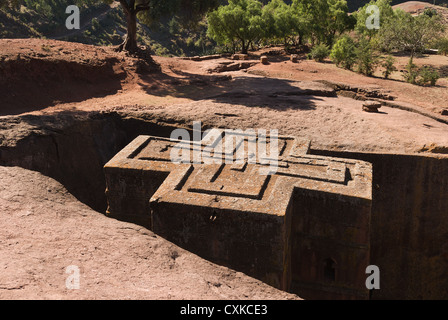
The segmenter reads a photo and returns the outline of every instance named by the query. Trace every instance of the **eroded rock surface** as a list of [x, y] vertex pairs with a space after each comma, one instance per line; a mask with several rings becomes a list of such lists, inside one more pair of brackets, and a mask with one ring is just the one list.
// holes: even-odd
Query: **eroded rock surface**
[[[206, 261], [174, 245], [143, 228], [133, 224], [116, 221], [94, 211], [74, 198], [61, 184], [39, 173], [15, 167], [0, 167], [0, 271], [0, 299], [270, 299], [297, 299], [297, 297], [278, 290], [242, 274]], [[69, 275], [66, 271], [68, 267], [73, 265], [79, 267], [81, 277], [79, 290], [68, 290], [65, 284]]]

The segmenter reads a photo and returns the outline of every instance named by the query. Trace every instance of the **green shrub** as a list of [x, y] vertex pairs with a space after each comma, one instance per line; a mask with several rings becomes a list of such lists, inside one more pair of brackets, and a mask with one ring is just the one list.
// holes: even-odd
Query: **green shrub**
[[156, 56], [169, 56], [170, 53], [169, 50], [158, 43], [155, 43], [151, 45], [152, 49]]
[[396, 71], [398, 69], [394, 66], [395, 60], [393, 57], [389, 56], [388, 57], [385, 61], [384, 61], [382, 65], [385, 70], [383, 71], [383, 75], [385, 79], [388, 79], [392, 72]]
[[425, 7], [423, 14], [428, 15], [426, 16], [432, 17], [438, 15], [438, 11], [434, 8], [427, 7], [426, 9]]
[[405, 73], [403, 75], [404, 80], [409, 83], [413, 84], [424, 85], [429, 85], [433, 86], [436, 85], [437, 81], [440, 77], [439, 72], [435, 69], [429, 66], [425, 66], [419, 69], [413, 62], [412, 57], [408, 62]]
[[200, 49], [204, 48], [205, 42], [203, 38], [201, 36], [194, 44], [195, 47], [199, 49]]
[[440, 38], [436, 43], [436, 47], [439, 51], [439, 54], [444, 55], [448, 55], [448, 38]]
[[314, 61], [322, 62], [330, 55], [330, 51], [329, 47], [323, 44], [319, 44], [312, 49], [309, 56], [310, 58], [316, 60]]
[[185, 41], [186, 46], [189, 48], [193, 48], [195, 44], [195, 42], [193, 38], [192, 37], [188, 37]]
[[358, 43], [358, 45], [356, 49], [357, 71], [362, 74], [369, 76], [373, 75], [377, 64], [377, 60], [374, 55], [371, 46], [370, 41], [366, 38], [362, 38]]
[[416, 84], [417, 79], [418, 75], [418, 70], [417, 66], [413, 63], [413, 59], [411, 58], [408, 63], [406, 67], [406, 69], [403, 75], [404, 80], [409, 83], [414, 84]]
[[435, 86], [437, 81], [440, 77], [440, 76], [439, 72], [435, 69], [431, 67], [427, 66], [425, 66], [419, 70], [418, 75], [419, 77], [417, 83], [420, 85], [428, 85]]
[[177, 17], [175, 17], [171, 19], [168, 24], [169, 32], [173, 35], [178, 35], [180, 33], [181, 29], [181, 28], [180, 24], [176, 18]]
[[91, 22], [92, 24], [92, 30], [94, 31], [98, 31], [96, 30], [100, 29], [100, 24], [97, 18], [93, 18]]
[[356, 61], [356, 49], [354, 40], [348, 36], [344, 36], [337, 41], [333, 47], [331, 51], [330, 57], [333, 62], [338, 66], [342, 66], [343, 68], [351, 70]]

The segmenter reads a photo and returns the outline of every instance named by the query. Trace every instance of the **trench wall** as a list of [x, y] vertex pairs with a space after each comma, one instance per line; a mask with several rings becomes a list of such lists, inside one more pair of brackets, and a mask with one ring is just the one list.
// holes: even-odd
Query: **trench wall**
[[[24, 137], [20, 139], [12, 146], [3, 146], [0, 139], [0, 166], [16, 166], [40, 172], [45, 175], [55, 179], [61, 183], [79, 200], [99, 212], [105, 212], [107, 205], [105, 192], [106, 186], [103, 167], [110, 159], [136, 137], [142, 133], [169, 137], [174, 127], [158, 125], [154, 123], [132, 118], [123, 118], [114, 113], [83, 116], [79, 118], [71, 116], [55, 116], [51, 117], [23, 116], [19, 118], [13, 118], [37, 127]], [[0, 137], [2, 132], [0, 127]]]
[[[370, 263], [379, 266], [381, 273], [381, 289], [371, 292], [371, 299], [448, 299], [448, 155], [431, 156], [353, 153], [322, 150], [311, 150], [312, 154], [363, 160], [373, 164], [373, 196], [371, 226], [371, 249]], [[175, 128], [136, 119], [124, 119], [118, 115], [111, 114], [80, 119], [60, 120], [66, 124], [57, 126], [40, 124], [44, 129], [36, 130], [19, 140], [14, 146], [0, 145], [0, 166], [18, 166], [28, 169], [38, 171], [59, 181], [77, 198], [97, 211], [106, 212], [105, 182], [103, 167], [111, 158], [137, 136], [142, 134], [168, 137]], [[0, 133], [5, 133], [1, 127]]]
[[310, 153], [324, 155], [358, 159], [373, 163], [373, 197], [371, 223], [371, 255], [370, 262], [380, 268], [381, 289], [371, 292], [371, 299], [448, 299], [448, 156], [442, 155], [427, 156], [415, 155], [371, 154], [314, 150]]

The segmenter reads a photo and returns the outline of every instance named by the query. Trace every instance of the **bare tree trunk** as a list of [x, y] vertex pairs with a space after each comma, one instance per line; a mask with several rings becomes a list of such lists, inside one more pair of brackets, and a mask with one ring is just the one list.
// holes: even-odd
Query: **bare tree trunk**
[[118, 51], [122, 51], [125, 50], [132, 53], [137, 51], [138, 46], [137, 45], [137, 21], [136, 12], [132, 9], [128, 14], [126, 11], [127, 23], [127, 34], [125, 39], [123, 43], [118, 47]]
[[135, 6], [135, 0], [130, 0], [129, 2], [125, 0], [118, 0], [121, 4], [127, 19], [127, 33], [126, 37], [124, 41], [117, 49], [117, 51], [121, 51], [125, 50], [132, 53], [136, 52], [138, 48], [137, 43], [137, 13], [140, 11], [149, 9], [147, 7], [148, 3], [146, 4], [142, 4]]
[[254, 43], [255, 42], [251, 41], [248, 46], [248, 48], [251, 48], [251, 50], [255, 51]]
[[248, 52], [248, 46], [246, 46], [246, 43], [243, 39], [242, 41], [242, 52], [240, 53], [245, 54], [249, 53]]

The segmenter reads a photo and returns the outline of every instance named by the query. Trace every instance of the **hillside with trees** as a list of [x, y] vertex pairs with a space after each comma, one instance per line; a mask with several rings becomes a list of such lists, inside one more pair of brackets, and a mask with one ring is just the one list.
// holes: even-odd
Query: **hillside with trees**
[[[201, 0], [191, 1], [181, 1], [177, 0], [165, 1], [151, 1], [150, 7], [144, 7], [145, 1], [76, 0], [73, 4], [80, 8], [81, 26], [80, 30], [68, 31], [65, 27], [65, 22], [68, 16], [66, 12], [67, 2], [60, 0], [40, 0], [36, 1], [26, 0], [1, 0], [0, 5], [0, 38], [15, 38], [38, 37], [78, 42], [87, 44], [106, 45], [118, 45], [124, 41], [129, 44], [128, 39], [124, 39], [129, 30], [132, 30], [132, 41], [137, 40], [143, 45], [150, 45], [158, 55], [187, 55], [192, 51], [196, 54], [206, 51], [205, 31], [201, 18], [207, 9], [216, 6], [218, 2]], [[134, 8], [131, 14], [127, 4], [133, 4]], [[129, 21], [136, 26], [129, 28]], [[131, 43], [129, 49], [137, 44]]]
[[[118, 1], [78, 0], [72, 2], [80, 8], [81, 16], [81, 30], [68, 32], [65, 26], [67, 3], [61, 0], [25, 0], [21, 1], [1, 0], [0, 7], [0, 38], [17, 38], [38, 37], [78, 42], [88, 44], [117, 46], [122, 43], [128, 29], [126, 13]], [[176, 0], [164, 2], [163, 6], [155, 6], [149, 15], [139, 8], [135, 37], [140, 44], [150, 46], [156, 55], [184, 56], [205, 55], [217, 52], [216, 43], [227, 44], [223, 47], [227, 50], [233, 46], [232, 36], [225, 36], [224, 40], [211, 27], [207, 36], [208, 20], [201, 17], [206, 10], [219, 4], [223, 7], [230, 2], [225, 0], [197, 2], [192, 8], [186, 1], [179, 9]], [[262, 18], [271, 25], [262, 31], [276, 34], [270, 37], [277, 44], [302, 44], [305, 38], [304, 29], [312, 35], [311, 41], [317, 42], [317, 37], [327, 37], [327, 43], [340, 33], [343, 28], [351, 28], [354, 21], [345, 13], [356, 11], [369, 1], [363, 0], [329, 1], [329, 12], [322, 10], [322, 5], [327, 5], [327, 1], [274, 1], [263, 0], [258, 2], [263, 9], [259, 8]], [[245, 41], [252, 45], [263, 37], [257, 34], [256, 27]], [[209, 18], [216, 22], [219, 15], [213, 14]], [[326, 29], [328, 22], [339, 24]], [[391, 5], [401, 3], [405, 1], [392, 1]], [[306, 5], [313, 9], [304, 13]], [[313, 25], [313, 23], [317, 17], [321, 23]], [[7, 4], [16, 4], [15, 8]], [[439, 0], [440, 4], [448, 2]], [[244, 23], [239, 19], [237, 23]], [[337, 16], [343, 14], [343, 18]], [[326, 36], [321, 32], [327, 32]]]
[[[273, 0], [269, 1], [249, 0], [208, 1], [204, 0], [130, 0], [126, 1], [98, 0], [75, 0], [81, 11], [81, 30], [65, 30], [66, 4], [63, 0], [1, 0], [0, 22], [3, 26], [1, 36], [5, 38], [24, 37], [43, 37], [99, 45], [115, 45], [117, 50], [135, 52], [139, 45], [147, 45], [155, 55], [188, 56], [227, 52], [247, 54], [251, 50], [255, 50], [270, 45], [282, 45], [289, 52], [308, 52], [308, 58], [321, 62], [328, 58], [339, 66], [369, 76], [373, 75], [377, 66], [385, 67], [385, 78], [395, 69], [391, 52], [407, 52], [410, 57], [403, 79], [408, 82], [434, 85], [440, 76], [437, 71], [427, 67], [420, 70], [413, 63], [415, 55], [434, 48], [441, 54], [447, 54], [446, 15], [441, 11], [442, 7], [428, 7], [422, 14], [414, 15], [392, 7], [394, 2], [390, 0], [372, 0], [352, 13], [347, 0]], [[378, 5], [381, 15], [381, 29], [369, 28], [366, 23], [371, 13], [366, 10], [371, 4]]]

